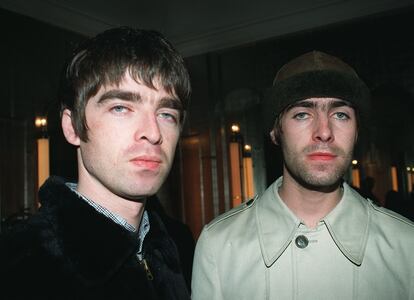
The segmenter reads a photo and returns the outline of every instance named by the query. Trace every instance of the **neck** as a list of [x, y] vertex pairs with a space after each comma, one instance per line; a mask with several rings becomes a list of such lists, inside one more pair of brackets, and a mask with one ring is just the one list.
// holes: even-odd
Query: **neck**
[[86, 172], [82, 172], [83, 166], [79, 165], [80, 171], [78, 175], [78, 181], [77, 190], [84, 196], [115, 214], [123, 218], [131, 225], [136, 228], [138, 228], [142, 218], [145, 207], [146, 199], [134, 200], [127, 199], [113, 193], [99, 181]]
[[145, 206], [146, 199], [138, 201], [134, 201], [123, 198], [113, 194], [109, 192], [102, 191], [101, 189], [94, 187], [79, 178], [77, 190], [83, 195], [94, 202], [105, 208], [109, 211], [123, 218], [131, 225], [137, 229], [141, 221]]
[[284, 174], [283, 181], [279, 189], [279, 195], [282, 200], [295, 215], [304, 222], [307, 227], [314, 228], [318, 225], [319, 221], [325, 217], [339, 202], [342, 196], [342, 189], [339, 183], [335, 186], [325, 190], [318, 190], [310, 189], [300, 184], [289, 175]]

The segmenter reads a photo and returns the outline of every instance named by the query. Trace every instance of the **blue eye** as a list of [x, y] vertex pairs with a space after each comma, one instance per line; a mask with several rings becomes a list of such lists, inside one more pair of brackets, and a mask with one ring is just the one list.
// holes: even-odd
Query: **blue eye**
[[161, 118], [171, 122], [177, 123], [178, 121], [177, 117], [173, 114], [165, 112], [163, 112], [158, 114]]
[[121, 105], [117, 105], [113, 107], [110, 109], [116, 113], [123, 113], [127, 111], [127, 107]]
[[342, 112], [336, 112], [334, 115], [336, 116], [334, 117], [340, 120], [348, 120], [349, 118], [349, 117], [346, 113]]
[[300, 112], [296, 114], [292, 117], [295, 119], [300, 120], [304, 120], [308, 118], [309, 116], [309, 114], [304, 112]]

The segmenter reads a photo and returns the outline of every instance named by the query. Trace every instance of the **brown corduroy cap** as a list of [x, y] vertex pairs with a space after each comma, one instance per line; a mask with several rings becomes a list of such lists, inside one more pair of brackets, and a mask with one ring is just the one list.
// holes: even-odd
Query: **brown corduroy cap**
[[353, 68], [338, 58], [319, 51], [313, 51], [304, 54], [292, 60], [284, 65], [278, 72], [274, 80], [273, 85], [268, 96], [272, 98], [268, 100], [272, 105], [272, 122], [289, 105], [299, 101], [313, 97], [330, 97], [337, 98], [351, 102], [360, 113], [364, 114], [368, 111], [370, 95], [369, 90], [365, 84], [359, 77]]

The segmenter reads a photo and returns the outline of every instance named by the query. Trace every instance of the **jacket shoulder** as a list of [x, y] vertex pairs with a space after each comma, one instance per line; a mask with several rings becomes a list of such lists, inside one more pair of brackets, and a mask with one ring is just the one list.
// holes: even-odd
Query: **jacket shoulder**
[[27, 256], [32, 256], [45, 245], [44, 237], [48, 236], [47, 232], [49, 231], [48, 227], [50, 227], [46, 220], [38, 217], [38, 215], [34, 215], [27, 220], [18, 223], [1, 235], [0, 240], [1, 255], [2, 259], [6, 259], [6, 265], [9, 264], [16, 263], [16, 258], [22, 259]]
[[374, 223], [376, 219], [380, 227], [385, 227], [391, 231], [398, 230], [399, 234], [405, 232], [410, 235], [414, 237], [414, 222], [403, 216], [389, 209], [382, 207], [378, 206], [374, 203], [370, 203], [370, 207], [372, 208], [374, 216]]
[[259, 197], [257, 194], [255, 197], [249, 200], [230, 210], [220, 215], [214, 219], [208, 224], [205, 226], [205, 230], [208, 230], [214, 227], [219, 224], [224, 222], [230, 219], [233, 219], [243, 213], [251, 211], [252, 209], [255, 205]]
[[361, 194], [354, 190], [353, 195], [356, 199], [365, 204], [364, 206], [368, 209], [371, 215], [372, 220], [373, 224], [377, 224], [380, 228], [381, 227], [385, 229], [389, 228], [389, 229], [394, 231], [395, 227], [400, 228], [406, 228], [409, 232], [411, 231], [414, 235], [414, 222], [396, 212], [384, 207], [378, 205], [372, 200], [368, 198], [364, 198]]

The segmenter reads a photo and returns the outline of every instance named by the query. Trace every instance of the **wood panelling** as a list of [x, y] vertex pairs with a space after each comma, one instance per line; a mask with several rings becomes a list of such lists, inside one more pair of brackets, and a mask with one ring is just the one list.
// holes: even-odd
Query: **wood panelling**
[[202, 174], [202, 165], [200, 160], [201, 156], [200, 145], [200, 136], [192, 136], [190, 137], [184, 137], [180, 144], [182, 179], [182, 193], [184, 208], [185, 221], [190, 227], [195, 238], [198, 237], [204, 224], [204, 201], [202, 192], [202, 182], [201, 178]]

